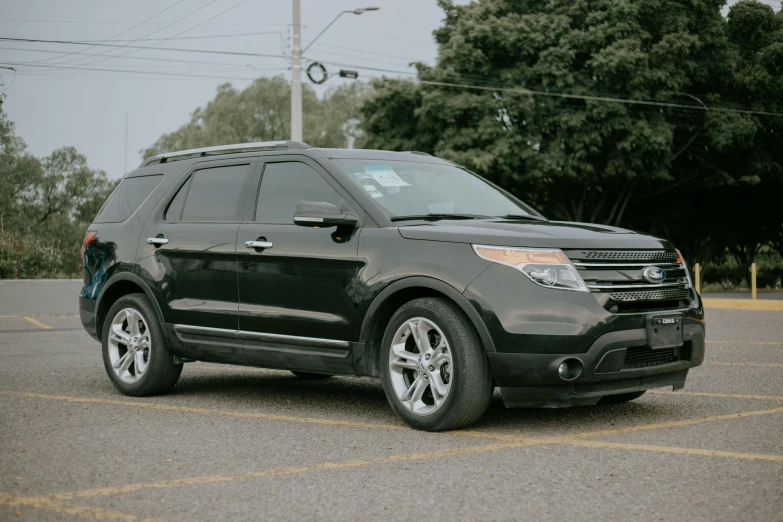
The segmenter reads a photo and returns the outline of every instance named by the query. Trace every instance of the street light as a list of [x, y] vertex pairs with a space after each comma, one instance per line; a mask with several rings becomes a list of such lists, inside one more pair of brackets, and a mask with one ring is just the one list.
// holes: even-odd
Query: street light
[[369, 11], [376, 11], [380, 9], [379, 7], [367, 7], [363, 8], [358, 8], [354, 10], [345, 10], [341, 12], [319, 33], [307, 46], [302, 52], [303, 55], [323, 33], [327, 30], [344, 14], [349, 13], [359, 15]]
[[358, 8], [354, 10], [346, 10], [339, 13], [307, 46], [304, 50], [301, 49], [300, 12], [300, 0], [293, 0], [293, 26], [291, 47], [292, 57], [291, 113], [291, 140], [302, 141], [302, 105], [301, 82], [301, 57], [320, 36], [340, 18], [344, 14], [349, 13], [359, 15], [369, 11], [376, 11], [380, 9], [379, 7], [370, 7]]

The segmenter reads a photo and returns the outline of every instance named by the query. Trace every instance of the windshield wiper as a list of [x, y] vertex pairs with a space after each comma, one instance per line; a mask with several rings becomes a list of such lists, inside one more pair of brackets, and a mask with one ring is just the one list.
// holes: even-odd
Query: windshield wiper
[[509, 214], [501, 216], [497, 216], [498, 218], [507, 219], [523, 220], [538, 221], [548, 221], [544, 218], [539, 216], [533, 215]]
[[430, 214], [394, 216], [390, 218], [391, 222], [410, 220], [429, 220], [452, 219], [481, 219], [489, 217], [489, 216], [469, 214], [443, 213], [428, 213]]

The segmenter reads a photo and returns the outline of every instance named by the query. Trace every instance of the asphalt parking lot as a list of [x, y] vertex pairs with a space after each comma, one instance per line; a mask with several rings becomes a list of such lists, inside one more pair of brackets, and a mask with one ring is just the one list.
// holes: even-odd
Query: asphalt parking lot
[[285, 372], [189, 362], [173, 394], [136, 400], [116, 394], [104, 373], [98, 344], [82, 331], [75, 309], [76, 298], [66, 283], [40, 282], [44, 291], [27, 292], [0, 286], [0, 520], [315, 520], [419, 519], [434, 520], [715, 520], [783, 521], [783, 311], [708, 310], [708, 347], [705, 365], [691, 372], [685, 391], [649, 393], [631, 404], [551, 410], [506, 410], [497, 396], [483, 421], [467, 430], [435, 434], [407, 430], [391, 412], [378, 381], [338, 377], [323, 381], [302, 381]]

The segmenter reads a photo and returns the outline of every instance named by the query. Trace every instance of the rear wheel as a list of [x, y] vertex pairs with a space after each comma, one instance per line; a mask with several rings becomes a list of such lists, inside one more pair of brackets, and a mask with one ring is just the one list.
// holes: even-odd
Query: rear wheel
[[123, 394], [134, 396], [145, 396], [164, 393], [174, 386], [182, 372], [182, 364], [174, 364], [173, 354], [168, 348], [156, 315], [149, 301], [144, 294], [135, 293], [121, 297], [110, 309], [105, 320], [102, 333], [102, 350], [105, 369], [114, 387]]
[[332, 375], [307, 372], [297, 371], [291, 371], [291, 373], [300, 379], [307, 380], [318, 380], [327, 379], [333, 376]]
[[450, 301], [440, 298], [421, 298], [403, 305], [392, 317], [387, 327], [381, 349], [381, 377], [387, 398], [395, 412], [412, 428], [430, 431], [442, 431], [460, 428], [476, 422], [485, 413], [492, 396], [492, 377], [487, 358], [472, 327]]
[[598, 404], [606, 405], [609, 404], [619, 404], [629, 402], [634, 400], [640, 397], [645, 394], [645, 391], [639, 391], [637, 392], [633, 392], [621, 394], [611, 395], [605, 396], [601, 398]]

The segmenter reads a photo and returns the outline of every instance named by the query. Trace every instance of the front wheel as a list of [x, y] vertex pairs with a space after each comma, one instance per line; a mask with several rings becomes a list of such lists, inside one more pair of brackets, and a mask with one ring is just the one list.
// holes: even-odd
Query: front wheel
[[145, 396], [164, 393], [174, 386], [182, 372], [182, 364], [175, 364], [173, 354], [168, 348], [156, 315], [149, 301], [144, 294], [135, 293], [126, 295], [117, 300], [110, 309], [105, 320], [102, 333], [102, 350], [105, 369], [114, 387], [123, 394], [133, 396]]
[[381, 349], [381, 374], [384, 391], [391, 406], [406, 424], [416, 429], [431, 431], [442, 431], [460, 428], [478, 421], [486, 411], [493, 393], [492, 377], [487, 358], [473, 328], [451, 302], [442, 298], [420, 298], [405, 304], [392, 316], [385, 333]]

